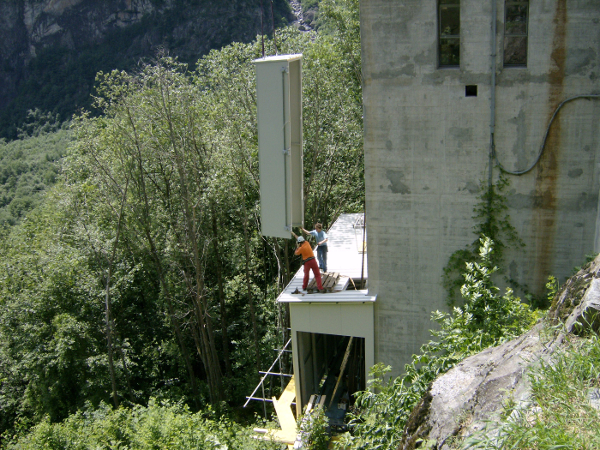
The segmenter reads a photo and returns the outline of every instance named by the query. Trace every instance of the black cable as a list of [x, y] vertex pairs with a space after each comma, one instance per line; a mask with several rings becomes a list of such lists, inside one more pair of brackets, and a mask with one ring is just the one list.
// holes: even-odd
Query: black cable
[[273, 0], [271, 0], [271, 9], [272, 21], [273, 33], [273, 37], [276, 53], [277, 55], [278, 53], [278, 49], [276, 39], [276, 33], [274, 19]]
[[527, 173], [533, 169], [537, 164], [541, 158], [544, 150], [547, 139], [549, 134], [550, 128], [554, 120], [562, 106], [568, 102], [579, 99], [596, 99], [600, 98], [600, 94], [590, 94], [586, 95], [580, 95], [568, 98], [560, 103], [555, 110], [550, 120], [548, 125], [539, 151], [537, 157], [533, 163], [526, 169], [518, 171], [511, 171], [505, 168], [500, 162], [498, 158], [494, 148], [492, 149], [494, 158], [500, 169], [504, 172], [509, 174], [518, 176]]
[[263, 19], [264, 15], [263, 2], [262, 0], [260, 1], [261, 9], [261, 39], [262, 51], [262, 55], [263, 59], [265, 57], [264, 38]]

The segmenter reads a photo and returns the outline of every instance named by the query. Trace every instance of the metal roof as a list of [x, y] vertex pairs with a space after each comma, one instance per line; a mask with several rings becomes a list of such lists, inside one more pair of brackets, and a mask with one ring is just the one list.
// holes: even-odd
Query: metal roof
[[[361, 278], [368, 280], [367, 271], [367, 252], [361, 250], [366, 249], [366, 231], [364, 227], [364, 214], [359, 212], [354, 214], [342, 214], [335, 222], [327, 232], [328, 238], [328, 245], [327, 264], [329, 273], [340, 273], [340, 279], [333, 293], [315, 294], [309, 294], [302, 290], [302, 283], [304, 275], [304, 268], [300, 267], [290, 282], [278, 297], [277, 301], [286, 303], [339, 302], [373, 302], [377, 299], [375, 295], [369, 295], [368, 290], [346, 290], [345, 287], [351, 284], [350, 278], [360, 282]], [[297, 289], [302, 294], [291, 294]], [[313, 279], [313, 275], [311, 271], [309, 281]]]

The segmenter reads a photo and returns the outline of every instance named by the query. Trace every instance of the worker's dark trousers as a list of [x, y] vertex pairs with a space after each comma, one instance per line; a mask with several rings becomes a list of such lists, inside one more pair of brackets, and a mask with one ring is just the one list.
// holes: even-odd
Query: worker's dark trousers
[[328, 250], [327, 245], [322, 245], [317, 247], [317, 255], [319, 266], [323, 271], [323, 272], [327, 272], [327, 252]]
[[323, 290], [321, 276], [317, 262], [316, 258], [312, 258], [304, 263], [304, 276], [302, 289], [304, 290], [308, 287], [309, 275], [311, 269], [316, 280], [318, 290]]

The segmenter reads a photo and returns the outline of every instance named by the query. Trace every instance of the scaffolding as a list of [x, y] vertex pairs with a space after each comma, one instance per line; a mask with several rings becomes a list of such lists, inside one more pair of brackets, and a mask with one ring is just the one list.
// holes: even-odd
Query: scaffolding
[[[244, 405], [244, 409], [248, 405], [250, 401], [262, 401], [263, 405], [264, 417], [267, 418], [266, 405], [267, 402], [273, 402], [273, 398], [267, 398], [265, 394], [265, 388], [264, 383], [268, 376], [278, 376], [284, 378], [292, 378], [293, 374], [282, 373], [281, 360], [283, 354], [292, 352], [288, 349], [293, 339], [289, 338], [282, 349], [275, 349], [278, 353], [277, 357], [270, 367], [267, 371], [258, 371], [262, 376], [259, 383], [254, 390], [251, 395], [246, 397], [246, 401]], [[262, 389], [262, 397], [256, 397], [256, 394], [259, 389]], [[274, 368], [279, 363], [279, 372], [274, 372]], [[283, 380], [281, 384], [283, 390]], [[295, 401], [291, 403], [295, 405]]]

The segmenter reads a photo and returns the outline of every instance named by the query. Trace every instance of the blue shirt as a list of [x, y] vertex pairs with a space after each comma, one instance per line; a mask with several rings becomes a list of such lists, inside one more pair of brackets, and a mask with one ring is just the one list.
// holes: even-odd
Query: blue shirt
[[[320, 233], [315, 230], [311, 231], [310, 230], [310, 234], [316, 238], [317, 243], [318, 243], [326, 239], [327, 239], [327, 235], [325, 231], [323, 229]], [[327, 244], [326, 242], [320, 245], [321, 246], [327, 246]]]

